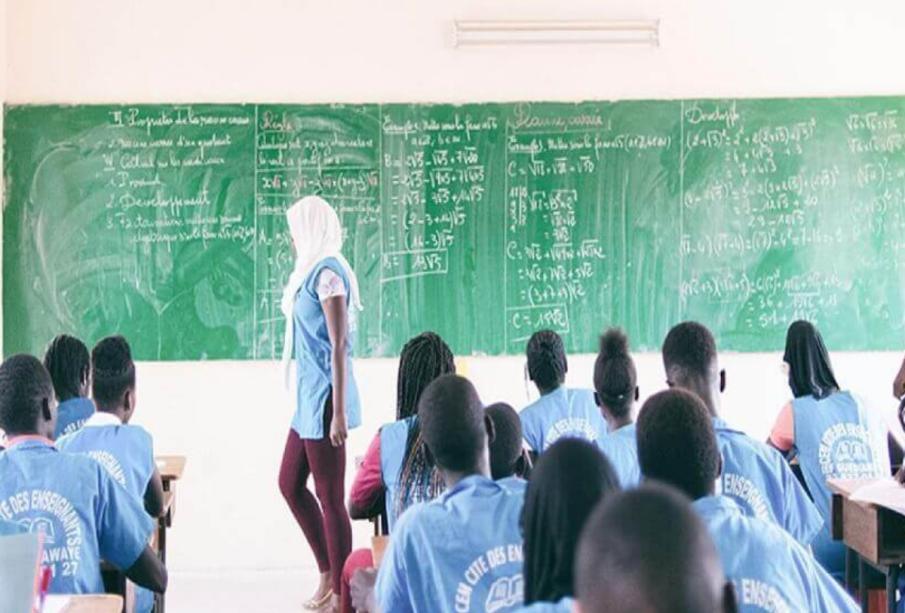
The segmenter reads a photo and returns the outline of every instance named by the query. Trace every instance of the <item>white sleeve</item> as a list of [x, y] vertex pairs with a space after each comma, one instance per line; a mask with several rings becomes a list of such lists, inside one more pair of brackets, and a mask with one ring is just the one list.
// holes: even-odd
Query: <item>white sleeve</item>
[[316, 291], [319, 301], [323, 301], [338, 296], [346, 296], [347, 292], [343, 279], [332, 270], [325, 268], [319, 274], [316, 285]]

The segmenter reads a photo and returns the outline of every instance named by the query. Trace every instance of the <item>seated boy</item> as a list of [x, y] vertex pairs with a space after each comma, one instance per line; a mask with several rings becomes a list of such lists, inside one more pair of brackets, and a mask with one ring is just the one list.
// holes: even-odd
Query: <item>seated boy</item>
[[740, 611], [751, 613], [762, 611], [856, 612], [858, 607], [804, 547], [774, 523], [744, 514], [737, 503], [728, 497], [714, 495], [721, 470], [720, 451], [711, 417], [706, 407], [696, 395], [680, 390], [670, 390], [653, 396], [645, 403], [638, 421], [637, 432], [639, 459], [643, 477], [672, 485], [694, 500], [693, 505], [709, 529], [727, 576], [735, 583]]
[[524, 496], [491, 480], [488, 444], [493, 427], [472, 384], [459, 376], [447, 375], [434, 380], [425, 390], [419, 402], [419, 417], [424, 440], [449, 489], [432, 502], [412, 506], [398, 521], [378, 574], [375, 599], [360, 598], [368, 586], [361, 578], [367, 574], [359, 572], [353, 582], [353, 604], [374, 613], [462, 613], [491, 611], [498, 613], [517, 610], [523, 602], [522, 547], [519, 520]]
[[494, 435], [489, 447], [491, 475], [495, 481], [522, 493], [526, 491], [527, 483], [531, 470], [531, 462], [528, 451], [523, 448], [523, 433], [521, 420], [514, 408], [505, 403], [496, 403], [487, 407], [486, 413], [493, 423]]
[[111, 476], [139, 500], [143, 500], [146, 511], [154, 517], [162, 516], [164, 501], [162, 481], [154, 459], [152, 437], [143, 427], [129, 424], [136, 407], [136, 371], [129, 344], [123, 337], [109, 337], [100, 341], [92, 351], [92, 392], [98, 411], [85, 422], [82, 429], [57, 441], [57, 448], [62, 451], [89, 455], [107, 469]]
[[662, 350], [662, 357], [669, 387], [689, 391], [698, 397], [707, 409], [714, 428], [723, 462], [721, 479], [722, 493], [733, 500], [749, 515], [775, 522], [805, 547], [809, 546], [823, 526], [823, 518], [779, 452], [733, 428], [720, 417], [720, 397], [726, 386], [726, 372], [719, 367], [716, 343], [710, 331], [704, 326], [695, 322], [684, 322], [672, 328], [665, 339]]
[[655, 484], [646, 484], [638, 488], [606, 499], [598, 506], [583, 530], [576, 560], [576, 613], [642, 612], [647, 613], [737, 613], [736, 598], [731, 584], [726, 581], [717, 553], [704, 525], [694, 512], [686, 498], [671, 488]]
[[147, 544], [154, 526], [138, 500], [118, 485], [98, 463], [87, 457], [58, 452], [50, 439], [55, 432], [57, 408], [50, 375], [40, 361], [29, 355], [14, 355], [0, 365], [0, 425], [9, 435], [9, 448], [0, 454], [0, 519], [17, 523], [33, 532], [43, 532], [45, 539], [44, 563], [51, 571], [50, 592], [62, 594], [104, 593], [100, 569], [101, 558], [125, 571], [126, 576], [136, 584], [161, 593], [167, 588], [167, 573], [165, 567]]
[[54, 441], [65, 435], [78, 431], [95, 411], [94, 403], [88, 398], [90, 362], [88, 350], [82, 341], [72, 336], [63, 334], [55, 337], [48, 347], [44, 357], [44, 364], [51, 377], [58, 402], [57, 422]]

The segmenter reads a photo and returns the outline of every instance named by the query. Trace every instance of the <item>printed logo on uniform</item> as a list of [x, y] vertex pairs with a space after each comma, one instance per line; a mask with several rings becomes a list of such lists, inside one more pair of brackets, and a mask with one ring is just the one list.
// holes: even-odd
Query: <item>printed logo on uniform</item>
[[544, 443], [545, 449], [549, 447], [561, 438], [566, 437], [582, 438], [591, 442], [596, 442], [598, 437], [598, 432], [592, 425], [588, 419], [576, 417], [567, 417], [556, 422], [549, 428], [546, 434]]
[[524, 598], [524, 590], [523, 575], [520, 573], [509, 577], [503, 577], [494, 582], [490, 590], [485, 606], [486, 613], [493, 613], [522, 603]]
[[95, 450], [87, 452], [87, 455], [96, 461], [109, 473], [111, 477], [124, 487], [126, 487], [126, 479], [124, 470], [117, 459], [110, 452]]
[[736, 501], [740, 503], [742, 507], [758, 518], [767, 520], [771, 519], [769, 508], [764, 497], [761, 492], [752, 481], [745, 477], [735, 473], [726, 472], [723, 476], [722, 483], [722, 494], [729, 496]]
[[[516, 607], [521, 606], [524, 590], [522, 574], [523, 555], [521, 542], [496, 547], [483, 553], [470, 563], [457, 587], [455, 597], [455, 612], [460, 613], [494, 613]], [[482, 606], [483, 590], [488, 594]], [[475, 608], [472, 607], [472, 599], [476, 599]]]
[[0, 519], [26, 527], [31, 532], [45, 535], [45, 543], [42, 564], [50, 569], [53, 577], [76, 576], [83, 557], [83, 528], [81, 519], [72, 503], [64, 496], [51, 490], [42, 489], [21, 491], [5, 499], [0, 501]]
[[75, 433], [83, 427], [87, 419], [81, 419], [73, 422], [64, 427], [61, 436]]
[[878, 468], [875, 463], [870, 434], [866, 428], [860, 424], [844, 423], [839, 423], [827, 429], [822, 435], [819, 448], [818, 456], [821, 472], [828, 478], [846, 478], [850, 479], [876, 476]]
[[740, 603], [745, 610], [759, 610], [771, 613], [791, 613], [792, 609], [775, 587], [765, 582], [753, 579], [744, 578], [734, 582], [740, 597]]

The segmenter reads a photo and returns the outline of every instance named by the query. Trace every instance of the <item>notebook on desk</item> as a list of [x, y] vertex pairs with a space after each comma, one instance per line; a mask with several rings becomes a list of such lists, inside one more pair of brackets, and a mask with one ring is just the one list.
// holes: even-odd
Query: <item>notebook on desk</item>
[[12, 613], [32, 613], [38, 592], [43, 544], [43, 538], [40, 534], [25, 533], [4, 536], [0, 537], [0, 611]]

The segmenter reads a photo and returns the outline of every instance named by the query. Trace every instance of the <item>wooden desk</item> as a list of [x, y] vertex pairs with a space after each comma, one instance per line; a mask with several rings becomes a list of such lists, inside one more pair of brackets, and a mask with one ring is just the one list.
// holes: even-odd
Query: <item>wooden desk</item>
[[62, 611], [62, 613], [118, 613], [122, 610], [123, 604], [121, 597], [113, 595], [77, 595], [73, 596], [47, 597], [50, 598], [63, 598], [68, 599], [68, 603]]
[[[166, 564], [167, 531], [173, 524], [175, 512], [176, 494], [176, 483], [182, 479], [187, 461], [186, 456], [157, 456], [155, 460], [162, 479], [164, 492], [164, 515], [159, 519], [155, 539], [155, 548], [162, 561]], [[156, 613], [165, 613], [165, 598], [162, 594], [156, 598]]]
[[[854, 480], [829, 480], [828, 485], [832, 495], [832, 520], [831, 533], [834, 539], [843, 541], [847, 549], [857, 557], [859, 584], [862, 611], [867, 612], [869, 587], [866, 580], [867, 564], [886, 575], [887, 612], [895, 613], [895, 597], [900, 565], [905, 564], [905, 516], [884, 507], [850, 500], [850, 496], [862, 486], [871, 483], [874, 479]], [[854, 584], [854, 572], [852, 556], [847, 553], [846, 568], [846, 586], [851, 592]]]

